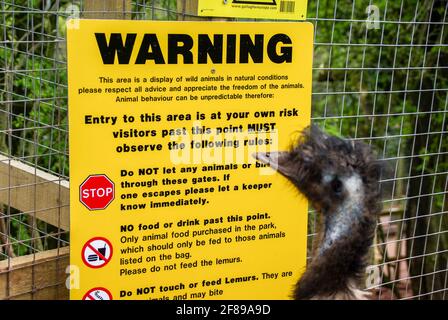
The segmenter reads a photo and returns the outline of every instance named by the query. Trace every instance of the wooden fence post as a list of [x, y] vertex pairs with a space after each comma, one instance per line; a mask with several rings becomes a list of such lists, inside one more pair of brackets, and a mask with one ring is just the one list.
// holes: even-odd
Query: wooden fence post
[[85, 0], [84, 4], [82, 17], [90, 19], [131, 19], [131, 0]]
[[198, 0], [177, 0], [177, 4], [178, 20], [193, 21], [200, 20], [204, 20], [204, 18], [202, 17], [198, 17], [197, 14], [198, 4]]
[[206, 17], [198, 16], [198, 0], [177, 0], [177, 4], [178, 20], [185, 21], [199, 21], [203, 20], [212, 21], [230, 21], [233, 20], [228, 18], [212, 17]]

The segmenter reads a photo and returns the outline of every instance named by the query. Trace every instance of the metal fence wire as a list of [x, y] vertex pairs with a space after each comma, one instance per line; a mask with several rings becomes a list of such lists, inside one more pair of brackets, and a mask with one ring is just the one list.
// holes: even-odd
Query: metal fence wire
[[[447, 0], [369, 0], [315, 0], [309, 1], [307, 19], [315, 25], [312, 109], [312, 122], [329, 131], [356, 140], [362, 140], [374, 146], [386, 167], [381, 182], [384, 209], [378, 220], [376, 236], [372, 251], [367, 288], [373, 291], [377, 299], [448, 299], [448, 281], [448, 145], [447, 141], [448, 67], [447, 15], [448, 4]], [[68, 157], [66, 40], [65, 21], [70, 16], [156, 20], [189, 20], [195, 18], [189, 8], [194, 1], [178, 0], [128, 1], [0, 0], [0, 299], [33, 298], [67, 298], [64, 273], [68, 262]], [[309, 244], [315, 236], [315, 212], [310, 211]], [[42, 280], [42, 268], [46, 276]]]

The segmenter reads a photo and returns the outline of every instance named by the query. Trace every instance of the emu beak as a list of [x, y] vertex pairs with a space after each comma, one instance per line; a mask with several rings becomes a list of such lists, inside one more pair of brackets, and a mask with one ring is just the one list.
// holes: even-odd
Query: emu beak
[[293, 167], [291, 162], [288, 158], [288, 152], [269, 152], [265, 153], [256, 153], [252, 156], [257, 160], [263, 163], [267, 164], [273, 169], [285, 176], [291, 178], [293, 177], [292, 167]]

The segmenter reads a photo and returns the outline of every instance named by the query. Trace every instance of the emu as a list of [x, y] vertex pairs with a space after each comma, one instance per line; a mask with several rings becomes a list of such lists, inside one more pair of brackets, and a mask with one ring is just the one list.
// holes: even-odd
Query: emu
[[326, 134], [315, 125], [305, 129], [297, 142], [288, 152], [258, 153], [254, 155], [257, 160], [267, 164], [291, 181], [300, 192], [307, 197], [311, 204], [323, 217], [317, 239], [317, 245], [307, 268], [294, 287], [292, 297], [297, 300], [308, 299], [368, 299], [368, 294], [360, 289], [366, 265], [366, 257], [373, 240], [376, 218], [380, 210], [379, 178], [381, 167], [375, 155], [369, 146], [361, 142], [353, 142]]

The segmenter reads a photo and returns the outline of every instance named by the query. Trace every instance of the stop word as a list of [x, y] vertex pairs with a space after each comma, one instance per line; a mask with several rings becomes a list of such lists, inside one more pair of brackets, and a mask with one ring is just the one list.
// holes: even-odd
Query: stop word
[[115, 192], [114, 184], [106, 175], [102, 174], [95, 175], [90, 175], [80, 186], [80, 202], [90, 210], [100, 210], [104, 209], [113, 201]]

